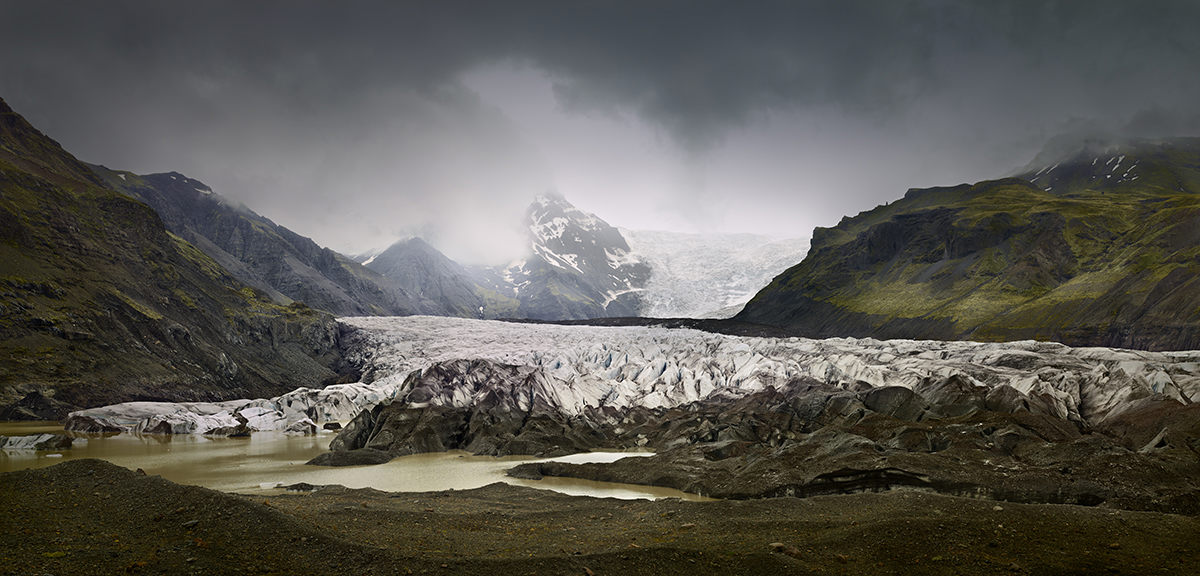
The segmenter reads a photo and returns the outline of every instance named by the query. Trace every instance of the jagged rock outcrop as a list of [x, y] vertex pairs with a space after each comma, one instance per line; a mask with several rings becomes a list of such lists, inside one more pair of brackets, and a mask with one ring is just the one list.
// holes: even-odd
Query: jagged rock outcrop
[[[461, 360], [435, 364], [424, 370], [411, 373], [401, 388], [406, 391], [389, 404], [381, 404], [361, 414], [348, 424], [330, 445], [334, 452], [364, 449], [394, 456], [459, 449], [489, 455], [530, 454], [553, 456], [590, 450], [613, 444], [594, 422], [596, 413], [573, 415], [565, 413], [554, 405], [554, 382], [539, 369], [525, 366], [504, 365], [482, 360]], [[336, 463], [331, 456], [322, 455], [310, 463], [317, 464]]]

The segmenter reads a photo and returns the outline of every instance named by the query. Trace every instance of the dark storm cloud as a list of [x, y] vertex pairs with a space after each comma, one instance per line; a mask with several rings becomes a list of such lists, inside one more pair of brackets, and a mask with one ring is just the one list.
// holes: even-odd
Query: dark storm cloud
[[834, 105], [851, 114], [863, 114], [880, 120], [922, 109], [925, 102], [961, 99], [956, 106], [974, 112], [987, 127], [1024, 119], [1107, 113], [1125, 118], [1142, 107], [1194, 111], [1200, 87], [1200, 36], [1191, 32], [1200, 18], [1200, 2], [856, 2], [660, 3], [606, 6], [599, 13], [573, 18], [572, 3], [562, 3], [543, 34], [529, 35], [528, 54], [561, 78], [560, 93], [568, 103], [586, 108], [633, 107], [680, 137], [703, 143], [762, 110]]
[[[618, 171], [638, 173], [669, 163], [681, 183], [652, 200], [661, 206], [678, 205], [693, 195], [713, 204], [771, 205], [814, 212], [807, 227], [890, 200], [908, 187], [996, 177], [1032, 158], [1043, 142], [1067, 132], [1122, 132], [1158, 137], [1196, 129], [1200, 113], [1200, 2], [906, 2], [902, 1], [752, 2], [69, 2], [0, 0], [0, 96], [85, 159], [144, 172], [179, 169], [328, 244], [359, 247], [377, 237], [416, 231], [458, 242], [555, 184], [564, 169], [558, 138], [571, 141], [563, 114], [644, 122], [681, 153], [623, 161]], [[538, 71], [558, 102], [514, 120], [520, 101], [502, 107], [507, 83], [494, 81], [495, 93], [478, 92], [464, 78], [493, 68]], [[636, 210], [607, 205], [611, 221]], [[767, 219], [759, 208], [733, 224]], [[626, 146], [618, 131], [604, 145]], [[582, 203], [605, 204], [598, 191]]]

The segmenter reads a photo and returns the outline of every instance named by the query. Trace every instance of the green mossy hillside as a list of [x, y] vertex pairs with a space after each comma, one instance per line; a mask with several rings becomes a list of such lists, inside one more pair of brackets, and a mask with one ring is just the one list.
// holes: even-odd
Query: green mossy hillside
[[803, 262], [779, 276], [749, 303], [738, 319], [785, 327], [802, 335], [986, 340], [1049, 339], [1075, 345], [1100, 345], [1152, 349], [1200, 349], [1200, 153], [1200, 140], [1186, 139], [1162, 143], [1137, 143], [1104, 155], [1084, 154], [1022, 177], [951, 187], [910, 191], [903, 199], [844, 220], [833, 228], [815, 230], [811, 250]]

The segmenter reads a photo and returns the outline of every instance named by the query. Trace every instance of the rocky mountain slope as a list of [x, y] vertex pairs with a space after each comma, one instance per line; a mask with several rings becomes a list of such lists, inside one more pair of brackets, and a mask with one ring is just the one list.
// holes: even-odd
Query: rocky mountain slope
[[295, 301], [338, 315], [401, 315], [417, 313], [440, 314], [443, 310], [422, 300], [417, 293], [398, 287], [349, 259], [259, 215], [244, 207], [233, 204], [201, 182], [177, 173], [141, 175], [94, 166], [94, 170], [110, 188], [123, 192], [147, 204], [157, 212], [167, 228], [204, 252], [240, 280], [270, 295], [275, 302], [285, 305]]
[[778, 239], [755, 235], [705, 235], [616, 229], [595, 215], [583, 212], [560, 196], [541, 196], [526, 211], [529, 251], [525, 257], [504, 266], [461, 266], [419, 238], [402, 240], [385, 249], [356, 256], [355, 260], [396, 284], [405, 293], [414, 295], [422, 314], [498, 319], [570, 320], [644, 316], [660, 317], [727, 318], [739, 312], [741, 305], [779, 273], [803, 257], [808, 240]]
[[859, 336], [999, 341], [1029, 339], [1050, 340], [1084, 346], [1115, 346], [1146, 349], [1200, 349], [1200, 164], [1200, 139], [1178, 139], [1159, 142], [1134, 142], [1098, 149], [1093, 146], [1014, 178], [953, 187], [911, 190], [900, 200], [842, 220], [836, 227], [815, 229], [809, 255], [756, 295], [737, 319], [783, 327], [807, 336]]
[[487, 318], [516, 317], [518, 301], [508, 288], [502, 292], [486, 286], [485, 275], [461, 265], [449, 258], [420, 238], [412, 238], [397, 242], [380, 252], [356, 258], [367, 268], [379, 274], [407, 293], [416, 296], [418, 305], [425, 314], [449, 316]]
[[565, 320], [639, 315], [642, 306], [641, 293], [650, 275], [649, 266], [632, 253], [622, 233], [594, 215], [581, 211], [559, 196], [540, 196], [530, 205], [525, 217], [529, 250], [524, 258], [503, 266], [461, 266], [419, 238], [402, 240], [381, 251], [360, 255], [356, 259], [368, 268], [382, 275], [403, 290], [414, 295], [425, 314], [493, 319], [508, 318], [547, 320]]
[[106, 186], [104, 180], [0, 102], [0, 418], [56, 418], [73, 409], [135, 399], [205, 400], [276, 395], [302, 385], [317, 386], [337, 378], [339, 328], [331, 317], [301, 305], [277, 306], [263, 293], [241, 283], [200, 250], [167, 230], [152, 208]]
[[529, 256], [503, 269], [482, 271], [487, 286], [503, 294], [509, 291], [519, 302], [515, 317], [530, 319], [558, 320], [639, 315], [642, 303], [641, 296], [650, 275], [650, 267], [631, 253], [627, 242], [618, 230], [594, 215], [580, 210], [560, 196], [544, 195], [537, 198], [526, 213], [531, 251]]
[[752, 296], [768, 284], [775, 276], [802, 260], [808, 249], [808, 239], [783, 239], [751, 234], [692, 234], [658, 231], [644, 231], [621, 229], [621, 233], [629, 243], [631, 252], [650, 265], [651, 275], [641, 296], [640, 316], [664, 318], [727, 318], [735, 315]]

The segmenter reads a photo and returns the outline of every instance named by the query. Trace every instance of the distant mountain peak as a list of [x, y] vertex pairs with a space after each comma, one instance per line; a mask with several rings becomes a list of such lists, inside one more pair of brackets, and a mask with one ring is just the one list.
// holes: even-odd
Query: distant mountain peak
[[566, 202], [565, 196], [557, 191], [547, 191], [535, 196], [532, 206], [551, 204], [561, 202]]
[[528, 225], [535, 248], [562, 239], [569, 230], [580, 232], [593, 232], [612, 227], [593, 214], [579, 209], [561, 196], [554, 197], [540, 196], [529, 208], [527, 212]]

